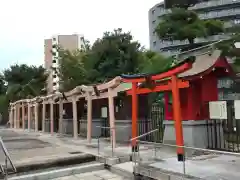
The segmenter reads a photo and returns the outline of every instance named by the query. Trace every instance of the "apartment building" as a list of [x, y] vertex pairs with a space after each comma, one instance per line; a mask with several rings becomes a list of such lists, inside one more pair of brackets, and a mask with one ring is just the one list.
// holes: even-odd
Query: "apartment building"
[[[201, 19], [217, 19], [222, 20], [226, 23], [224, 24], [227, 29], [240, 24], [240, 0], [208, 0], [210, 1], [201, 2], [189, 8], [190, 9], [196, 11]], [[164, 8], [164, 4], [165, 3], [161, 2], [152, 7], [149, 11], [149, 29], [150, 45], [150, 49], [157, 52], [160, 52], [168, 56], [177, 54], [184, 46], [188, 45], [188, 41], [172, 41], [165, 39], [159, 39], [154, 31], [156, 27], [161, 20], [162, 16], [170, 12], [170, 10]], [[195, 43], [204, 44], [210, 42], [218, 41], [219, 40], [228, 38], [230, 36], [227, 34], [220, 34], [216, 35], [206, 38], [208, 39], [202, 38], [197, 38]]]
[[[51, 37], [53, 38], [45, 39], [44, 42], [44, 55], [45, 67], [49, 74], [49, 76], [47, 80], [47, 90], [48, 94], [53, 93], [59, 90], [59, 77], [58, 77], [56, 72], [52, 70], [54, 69], [52, 68], [58, 68], [59, 63], [58, 60], [58, 55], [56, 50], [56, 46], [53, 45], [55, 45], [59, 46], [62, 48], [69, 50], [81, 49], [85, 47], [84, 44], [84, 39], [83, 35], [75, 34], [71, 34], [73, 35], [56, 35]], [[54, 54], [54, 56], [52, 52], [56, 53]]]

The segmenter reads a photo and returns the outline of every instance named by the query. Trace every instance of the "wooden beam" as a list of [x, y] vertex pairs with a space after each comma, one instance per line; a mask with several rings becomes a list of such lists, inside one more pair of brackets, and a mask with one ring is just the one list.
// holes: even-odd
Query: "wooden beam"
[[[172, 89], [172, 83], [169, 83], [165, 85], [159, 85], [152, 89], [146, 88], [140, 88], [136, 90], [136, 94], [144, 94], [156, 92], [165, 91], [171, 91]], [[188, 88], [189, 86], [189, 81], [178, 81], [178, 88]], [[127, 95], [132, 95], [132, 91], [131, 89], [127, 91]]]
[[[151, 78], [153, 80], [160, 80], [165, 78], [170, 77], [173, 75], [181, 73], [191, 68], [192, 68], [192, 64], [190, 63], [185, 63], [180, 66], [166, 72], [161, 73], [156, 75], [152, 75]], [[145, 77], [141, 77], [143, 78], [128, 79], [124, 79], [123, 77], [122, 81], [128, 83], [132, 82], [139, 83], [144, 82], [146, 81]]]

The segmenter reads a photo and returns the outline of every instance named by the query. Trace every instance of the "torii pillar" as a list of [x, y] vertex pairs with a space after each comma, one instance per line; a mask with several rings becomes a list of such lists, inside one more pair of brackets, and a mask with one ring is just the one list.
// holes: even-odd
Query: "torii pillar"
[[87, 93], [87, 139], [88, 143], [91, 143], [92, 135], [92, 97], [91, 93], [93, 92], [90, 91], [85, 92]]
[[21, 108], [20, 104], [17, 104], [17, 128], [20, 128], [20, 114], [21, 116], [20, 112], [20, 108]]
[[111, 139], [112, 147], [114, 147], [115, 149], [116, 143], [116, 137], [115, 122], [114, 103], [113, 91], [112, 88], [108, 88], [108, 96], [109, 94], [108, 98], [109, 112], [110, 121]]
[[14, 127], [16, 130], [17, 126], [17, 108], [15, 103], [14, 108]]
[[26, 104], [22, 103], [22, 129], [25, 130], [25, 105]]
[[46, 104], [44, 100], [43, 99], [42, 106], [42, 132], [45, 132], [45, 125], [46, 111]]
[[34, 107], [35, 121], [35, 132], [39, 131], [38, 130], [38, 104], [39, 106], [38, 102], [36, 102]]
[[76, 96], [73, 96], [72, 98], [72, 102], [73, 116], [73, 136], [76, 140], [78, 137], [78, 130], [77, 115], [77, 101]]
[[63, 132], [63, 101], [60, 97], [59, 104], [59, 133], [62, 134]]
[[27, 117], [28, 125], [28, 131], [30, 131], [31, 127], [31, 114], [32, 116], [31, 109], [31, 104], [32, 103], [28, 102], [28, 119]]
[[13, 121], [14, 116], [13, 113], [13, 109], [11, 105], [10, 107], [9, 118], [10, 128], [13, 128], [13, 124], [14, 120]]
[[50, 130], [52, 136], [54, 132], [54, 104], [53, 100], [51, 100], [50, 105]]

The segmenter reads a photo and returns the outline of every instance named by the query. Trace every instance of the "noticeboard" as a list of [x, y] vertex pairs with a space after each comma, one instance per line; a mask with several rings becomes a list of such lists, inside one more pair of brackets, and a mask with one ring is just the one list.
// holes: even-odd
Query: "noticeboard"
[[102, 107], [101, 110], [101, 118], [107, 118], [108, 116], [108, 112], [107, 114], [108, 108], [106, 107]]
[[235, 115], [235, 119], [240, 119], [240, 100], [235, 100], [234, 103], [234, 109]]
[[209, 103], [209, 109], [210, 119], [227, 119], [227, 102], [225, 101], [212, 101], [210, 102]]

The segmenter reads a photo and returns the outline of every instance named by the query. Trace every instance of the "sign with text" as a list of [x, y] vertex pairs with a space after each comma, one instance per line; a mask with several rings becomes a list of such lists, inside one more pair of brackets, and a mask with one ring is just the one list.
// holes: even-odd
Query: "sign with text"
[[240, 119], [240, 100], [235, 100], [234, 103], [235, 119]]
[[107, 118], [108, 116], [108, 108], [106, 107], [102, 107], [101, 110], [101, 117], [103, 118]]
[[210, 102], [209, 103], [209, 109], [210, 119], [227, 119], [227, 102], [225, 101], [212, 101]]

